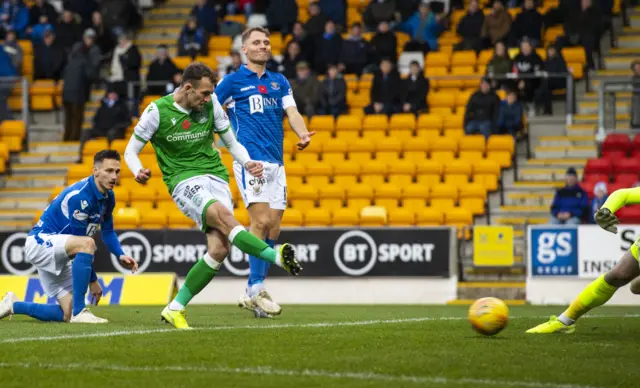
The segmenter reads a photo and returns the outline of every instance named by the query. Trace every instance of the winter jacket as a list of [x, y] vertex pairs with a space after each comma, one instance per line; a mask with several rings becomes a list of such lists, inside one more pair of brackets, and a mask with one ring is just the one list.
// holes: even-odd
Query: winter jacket
[[367, 65], [370, 49], [368, 42], [361, 38], [359, 39], [348, 38], [342, 42], [342, 47], [339, 62], [349, 66], [349, 65], [359, 67], [361, 71]]
[[486, 94], [479, 90], [478, 89], [469, 99], [466, 108], [464, 118], [464, 126], [466, 127], [469, 121], [489, 121], [493, 123], [496, 123], [498, 117], [501, 101], [494, 91], [490, 91]]
[[403, 90], [404, 94], [403, 101], [411, 104], [416, 111], [421, 111], [427, 108], [426, 98], [430, 88], [429, 81], [425, 78], [423, 74], [419, 74], [414, 80], [411, 75], [403, 80]]
[[468, 12], [465, 16], [464, 15], [458, 24], [457, 28], [457, 32], [461, 37], [466, 38], [476, 38], [480, 36], [485, 17], [481, 9], [473, 13]]
[[64, 50], [55, 42], [50, 46], [48, 46], [43, 43], [34, 44], [34, 79], [49, 79], [60, 80], [66, 61], [66, 56]]
[[370, 43], [371, 43], [373, 54], [375, 59], [375, 63], [379, 63], [380, 60], [384, 58], [389, 58], [395, 62], [397, 58], [397, 39], [395, 35], [391, 30], [386, 33], [377, 32], [372, 39]]
[[508, 104], [506, 100], [501, 103], [497, 122], [497, 126], [500, 128], [517, 130], [522, 128], [522, 124], [523, 110], [522, 104], [516, 101], [514, 104]]
[[324, 107], [346, 107], [346, 96], [347, 88], [346, 83], [341, 76], [339, 78], [333, 79], [326, 79], [322, 82], [322, 86], [321, 105]]
[[0, 45], [0, 77], [13, 77], [17, 75], [17, 71], [13, 64], [11, 57], [5, 50], [4, 45]]
[[131, 122], [131, 116], [124, 100], [118, 99], [110, 106], [108, 101], [105, 98], [93, 119], [93, 123], [94, 129], [105, 132], [111, 129], [116, 128], [123, 130], [129, 126]]
[[384, 0], [381, 2], [377, 0], [373, 0], [367, 7], [365, 10], [363, 17], [364, 22], [367, 28], [372, 29], [376, 29], [377, 25], [382, 21], [391, 21], [394, 19], [394, 15], [396, 8], [396, 0]]
[[377, 72], [374, 77], [370, 94], [371, 103], [379, 102], [385, 105], [394, 105], [402, 103], [402, 96], [403, 92], [400, 86], [402, 83], [399, 73], [394, 69], [385, 77], [381, 72]]
[[508, 73], [512, 71], [513, 65], [512, 60], [507, 56], [501, 57], [495, 56], [488, 62], [486, 69], [487, 69], [487, 73], [491, 73], [497, 75], [503, 75]]
[[35, 4], [33, 4], [29, 10], [29, 25], [34, 25], [39, 24], [39, 20], [42, 15], [47, 16], [48, 22], [51, 23], [55, 23], [58, 18], [58, 14], [54, 6], [48, 2], [44, 2], [42, 8]]
[[8, 27], [16, 32], [18, 38], [24, 38], [26, 33], [26, 29], [29, 23], [29, 11], [28, 9], [22, 0], [18, 1], [16, 5], [10, 0], [5, 0], [0, 6], [0, 21], [3, 15], [8, 15]]
[[419, 31], [422, 20], [419, 12], [417, 12], [404, 23], [397, 27], [398, 29], [407, 33], [411, 36], [412, 40], [422, 41], [428, 43], [429, 47], [432, 51], [438, 50], [438, 38], [444, 29], [444, 26], [436, 19], [436, 15], [431, 12], [427, 14], [427, 19], [421, 31]]
[[204, 28], [208, 33], [213, 34], [218, 34], [218, 24], [216, 8], [207, 4], [203, 7], [200, 7], [197, 5], [192, 8], [191, 15], [196, 17], [198, 21], [198, 25]]
[[337, 24], [344, 26], [346, 26], [346, 0], [319, 0], [318, 3], [322, 13]]
[[293, 25], [298, 17], [298, 6], [295, 0], [271, 0], [270, 4], [266, 11], [266, 15], [269, 26], [278, 26]]
[[496, 42], [506, 36], [510, 29], [512, 21], [510, 15], [505, 9], [501, 11], [496, 13], [491, 13], [486, 16], [483, 23], [481, 35], [490, 39], [492, 45], [495, 45]]
[[543, 24], [543, 19], [541, 14], [535, 9], [525, 10], [516, 16], [516, 18], [512, 25], [511, 32], [514, 38], [519, 40], [525, 37], [539, 41], [540, 41]]
[[514, 60], [514, 68], [518, 74], [530, 74], [544, 69], [544, 63], [538, 54], [534, 50], [528, 55], [524, 55], [523, 53], [519, 53]]
[[91, 86], [92, 83], [98, 80], [100, 68], [100, 63], [101, 57], [100, 50], [95, 44], [88, 48], [82, 41], [73, 46], [63, 73], [64, 84], [62, 93], [63, 101], [78, 104], [83, 104], [89, 99]]
[[566, 186], [557, 190], [551, 207], [552, 214], [555, 218], [559, 212], [567, 212], [571, 213], [571, 216], [581, 218], [589, 206], [587, 193], [578, 185], [572, 187]]

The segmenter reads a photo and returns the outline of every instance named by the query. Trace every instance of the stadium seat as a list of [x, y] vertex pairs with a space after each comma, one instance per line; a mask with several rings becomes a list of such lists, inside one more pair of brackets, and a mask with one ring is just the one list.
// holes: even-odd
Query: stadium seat
[[458, 51], [453, 53], [451, 57], [451, 66], [455, 68], [459, 66], [468, 66], [475, 67], [476, 63], [476, 52], [471, 50], [465, 51]]
[[332, 211], [332, 226], [347, 226], [351, 227], [359, 224], [359, 211], [351, 208], [340, 208]]
[[393, 226], [410, 226], [415, 225], [416, 221], [416, 214], [413, 209], [405, 208], [396, 208], [388, 211], [387, 218], [388, 225]]
[[187, 217], [181, 212], [176, 209], [169, 212], [168, 215], [168, 227], [172, 229], [188, 229], [192, 228], [196, 225], [194, 221]]
[[443, 170], [442, 163], [434, 160], [424, 160], [424, 161], [416, 165], [417, 169], [417, 174], [428, 174], [441, 175]]
[[360, 138], [352, 141], [347, 144], [348, 151], [351, 155], [352, 152], [360, 152], [373, 153], [376, 147], [373, 140], [365, 138]]
[[431, 114], [421, 114], [418, 118], [416, 126], [417, 130], [424, 129], [430, 129], [434, 130], [441, 131], [443, 127], [443, 121], [442, 117], [437, 115]]
[[[604, 174], [590, 174], [586, 175], [586, 173], [583, 178], [583, 181], [588, 182], [594, 182], [596, 183], [601, 181], [605, 182], [609, 182], [609, 176]], [[620, 174], [623, 176], [628, 176], [631, 174]], [[617, 175], [615, 180], [617, 180], [618, 176]], [[636, 176], [632, 174], [631, 176]]]
[[323, 227], [330, 226], [332, 221], [331, 217], [331, 213], [328, 209], [320, 208], [314, 208], [308, 210], [304, 212], [304, 226], [311, 227]]
[[611, 161], [604, 159], [589, 159], [585, 166], [585, 174], [598, 174], [611, 175], [613, 171], [613, 167]]
[[627, 134], [614, 134], [616, 133], [607, 135], [602, 145], [602, 151], [619, 151], [623, 152], [627, 154], [631, 148], [632, 144], [630, 139]]
[[318, 188], [314, 187], [310, 185], [302, 185], [300, 186], [291, 187], [287, 190], [289, 190], [289, 197], [292, 199], [302, 199], [313, 200], [315, 201], [318, 197]]
[[162, 211], [153, 209], [151, 210], [146, 210], [140, 213], [140, 227], [146, 229], [161, 229], [167, 227], [167, 214]]
[[0, 159], [7, 160], [9, 159], [10, 152], [8, 144], [4, 143], [5, 142], [0, 141]]
[[425, 154], [430, 148], [431, 140], [427, 138], [421, 137], [416, 137], [409, 140], [403, 142], [402, 148], [405, 152], [419, 151]]
[[493, 58], [494, 54], [493, 50], [489, 49], [485, 50], [482, 50], [479, 54], [477, 60], [477, 65], [482, 66], [486, 66], [492, 58]]
[[377, 154], [381, 152], [401, 152], [403, 149], [403, 142], [399, 139], [395, 137], [393, 133], [388, 137], [378, 137], [373, 140], [375, 145], [375, 150]]
[[334, 166], [335, 170], [334, 177], [334, 183], [343, 185], [345, 187], [351, 184], [355, 184], [357, 180], [357, 176], [359, 176], [361, 172], [361, 168], [360, 164], [353, 161], [347, 161]]
[[[614, 183], [623, 185], [628, 187], [632, 187], [638, 180], [638, 174], [634, 173], [624, 173], [615, 175], [614, 179]], [[601, 179], [607, 176], [595, 176], [590, 181], [595, 183], [602, 182], [608, 183], [608, 179]], [[600, 177], [600, 179], [596, 180], [595, 177]]]
[[337, 184], [327, 185], [329, 186], [320, 187], [318, 191], [318, 197], [320, 200], [329, 199], [335, 199], [344, 200], [346, 195], [346, 187]]
[[464, 208], [468, 210], [474, 215], [479, 215], [484, 214], [485, 210], [485, 203], [487, 195], [486, 189], [483, 185], [475, 183], [465, 185], [461, 186], [459, 192], [460, 203], [460, 207]]
[[302, 225], [304, 219], [301, 211], [291, 208], [285, 211], [283, 216], [281, 225], [287, 227], [285, 226], [293, 227], [297, 227]]
[[[310, 122], [309, 127], [310, 125], [310, 130], [320, 132], [331, 132], [331, 133], [335, 131], [335, 117], [328, 115], [322, 115], [318, 116], [313, 116]], [[312, 139], [315, 140], [315, 137]]]
[[425, 69], [438, 67], [447, 68], [450, 66], [451, 60], [451, 55], [448, 53], [434, 51], [430, 51], [426, 56]]
[[[343, 153], [347, 152], [348, 148], [348, 144], [345, 142], [338, 139], [330, 139], [330, 140], [324, 143], [323, 146], [323, 153], [337, 153], [335, 152]], [[313, 138], [312, 141], [314, 141]]]
[[250, 226], [250, 217], [248, 212], [246, 208], [241, 204], [240, 206], [234, 209], [234, 218], [242, 225], [246, 227]]
[[0, 123], [0, 136], [5, 137], [10, 137], [15, 136], [21, 139], [25, 137], [26, 133], [26, 127], [24, 122], [19, 120], [5, 120]]
[[[601, 157], [612, 161], [618, 159], [624, 158], [627, 157], [627, 153], [625, 151], [615, 150], [603, 150], [601, 154]], [[632, 153], [633, 157], [634, 153]]]
[[307, 199], [291, 199], [290, 202], [291, 206], [290, 207], [298, 210], [302, 212], [303, 213], [305, 213], [310, 210], [315, 208], [315, 200]]
[[362, 208], [360, 212], [360, 226], [383, 226], [387, 224], [387, 211], [384, 207], [376, 206], [370, 206]]
[[106, 138], [98, 138], [100, 139], [95, 139], [87, 141], [84, 146], [82, 154], [86, 156], [87, 155], [93, 156], [95, 154], [100, 151], [108, 148], [108, 143]]
[[457, 143], [453, 138], [443, 136], [438, 138], [434, 141], [430, 143], [430, 155], [431, 159], [444, 163], [448, 163], [454, 159], [455, 154], [457, 151]]
[[457, 188], [450, 185], [444, 184], [436, 184], [431, 187], [430, 196], [430, 202], [431, 206], [443, 209], [447, 209], [452, 208], [457, 200], [458, 192]]
[[147, 201], [151, 203], [155, 202], [157, 194], [157, 188], [147, 185], [143, 186], [138, 184], [138, 186], [134, 189], [130, 191], [130, 197], [131, 201]]
[[435, 226], [442, 225], [444, 220], [443, 212], [439, 209], [434, 207], [427, 207], [420, 209], [416, 209], [416, 224], [419, 226]]
[[513, 155], [515, 147], [515, 142], [513, 136], [509, 135], [493, 135], [489, 137], [487, 144], [487, 153], [494, 151], [504, 151], [508, 152]]
[[399, 160], [388, 165], [388, 172], [390, 178], [398, 174], [403, 175], [414, 176], [416, 169], [416, 165], [412, 161], [406, 160]]
[[137, 209], [131, 208], [121, 208], [114, 212], [113, 216], [114, 220], [114, 224], [118, 226], [119, 229], [134, 229], [138, 227], [140, 223], [141, 218], [140, 213]]
[[386, 131], [388, 127], [388, 119], [387, 115], [381, 114], [373, 114], [365, 116], [362, 122], [362, 127], [363, 131]]
[[473, 219], [472, 215], [470, 211], [464, 208], [457, 207], [457, 208], [446, 209], [448, 210], [444, 214], [446, 224], [454, 226], [461, 228], [473, 224]]
[[499, 164], [501, 168], [506, 168], [511, 167], [512, 163], [513, 156], [510, 152], [504, 151], [487, 151], [487, 159], [492, 160]]
[[70, 165], [67, 171], [67, 184], [71, 184], [89, 176], [89, 171], [91, 171], [92, 165], [88, 164], [84, 164], [80, 165], [74, 164], [75, 165]]
[[640, 205], [634, 205], [628, 206], [622, 208], [616, 213], [621, 223], [636, 224], [640, 223]]
[[[430, 112], [433, 112], [439, 108], [445, 108], [444, 112], [450, 114], [453, 110], [455, 106], [455, 94], [442, 92], [432, 92], [427, 95], [427, 103], [429, 107]], [[444, 80], [439, 82], [445, 82]], [[446, 82], [451, 82], [450, 80]]]
[[486, 146], [485, 137], [482, 135], [467, 135], [460, 139], [458, 143], [458, 147], [460, 152], [467, 151], [478, 151], [484, 153]]
[[635, 174], [640, 174], [640, 163], [635, 159], [628, 158], [613, 160], [613, 170], [614, 174], [620, 174], [624, 173]]
[[444, 130], [450, 129], [454, 129], [458, 130], [463, 128], [464, 118], [464, 113], [457, 113], [454, 115], [450, 115], [446, 116], [443, 123], [444, 127]]
[[403, 113], [397, 114], [392, 115], [389, 124], [390, 135], [393, 136], [394, 132], [398, 130], [409, 130], [413, 131], [416, 127], [416, 119], [415, 115], [408, 113]]

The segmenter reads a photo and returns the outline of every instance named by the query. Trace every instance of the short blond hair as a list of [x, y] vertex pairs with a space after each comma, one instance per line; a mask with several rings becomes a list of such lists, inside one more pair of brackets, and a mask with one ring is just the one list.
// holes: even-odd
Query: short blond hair
[[270, 37], [270, 33], [268, 29], [261, 27], [253, 27], [244, 31], [241, 36], [242, 41], [243, 45], [248, 39], [252, 32], [259, 32], [265, 34], [268, 38]]

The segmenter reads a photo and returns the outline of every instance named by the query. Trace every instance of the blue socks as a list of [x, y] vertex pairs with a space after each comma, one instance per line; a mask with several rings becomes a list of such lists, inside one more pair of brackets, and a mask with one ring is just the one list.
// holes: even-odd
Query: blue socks
[[80, 313], [85, 307], [85, 298], [92, 275], [93, 269], [92, 270], [93, 255], [85, 253], [77, 253], [72, 265], [73, 291], [73, 314], [74, 316]]
[[[249, 288], [255, 284], [262, 283], [266, 277], [270, 266], [269, 262], [253, 256], [249, 256], [250, 271], [248, 283]], [[265, 241], [272, 249], [275, 244], [275, 240], [266, 239]]]
[[13, 305], [14, 314], [19, 315], [27, 315], [41, 321], [51, 321], [60, 322], [64, 321], [64, 316], [62, 308], [58, 305], [50, 304], [44, 304], [21, 302], [15, 302]]

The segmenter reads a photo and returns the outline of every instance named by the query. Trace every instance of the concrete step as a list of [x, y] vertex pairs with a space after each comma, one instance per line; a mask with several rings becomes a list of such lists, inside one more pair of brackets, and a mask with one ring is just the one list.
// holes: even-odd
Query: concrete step
[[[629, 50], [620, 52], [626, 53], [624, 52], [634, 53], [629, 56], [604, 56], [604, 63], [605, 69], [610, 70], [626, 70], [630, 69], [631, 63], [635, 59], [634, 56], [640, 53], [640, 47], [638, 47], [636, 53], [636, 48], [632, 49], [619, 49], [622, 50]], [[619, 54], [613, 52], [609, 54]]]
[[[549, 222], [550, 216], [517, 216], [503, 215], [499, 215], [492, 218], [492, 224], [499, 225], [510, 225], [514, 227], [524, 228], [528, 224], [545, 224]], [[550, 212], [549, 207], [547, 207], [547, 212]]]
[[[640, 39], [638, 36], [630, 35], [624, 35], [618, 37], [618, 47], [621, 48], [639, 48], [640, 46]], [[635, 17], [631, 19], [632, 25], [633, 27], [637, 27], [639, 26], [633, 24], [636, 17]]]
[[539, 192], [511, 192], [505, 193], [505, 205], [524, 206], [542, 206], [544, 205], [549, 206], [553, 200], [555, 192], [551, 191], [543, 191]]
[[535, 147], [534, 153], [536, 158], [560, 158], [569, 157], [574, 158], [578, 157], [585, 158], [597, 157], [598, 152], [596, 147], [593, 145], [591, 146], [559, 146], [549, 147], [541, 146]]
[[[518, 170], [518, 179], [528, 181], [549, 181], [562, 180], [564, 177], [566, 172], [566, 168], [560, 167], [543, 167], [541, 168], [523, 168]], [[577, 169], [579, 176], [582, 176], [583, 172], [582, 167]]]
[[28, 198], [41, 199], [48, 200], [52, 192], [52, 188], [31, 188], [27, 189], [21, 188], [4, 188], [0, 190], [0, 199], [10, 199]]
[[78, 153], [76, 149], [76, 152], [67, 152], [45, 153], [40, 153], [24, 152], [17, 156], [15, 162], [18, 163], [34, 164], [37, 163], [71, 163], [75, 162], [78, 158]]
[[457, 294], [458, 300], [475, 300], [484, 297], [495, 297], [504, 300], [525, 300], [525, 284], [521, 282], [460, 282], [458, 286]]
[[0, 231], [4, 232], [15, 231], [26, 231], [30, 230], [33, 226], [33, 220], [26, 220], [20, 221], [14, 220], [12, 221], [0, 221]]
[[30, 152], [37, 153], [56, 153], [63, 152], [61, 153], [73, 152], [77, 152], [79, 148], [79, 142], [31, 142], [29, 148]]
[[164, 21], [163, 25], [159, 26], [155, 26], [151, 28], [146, 28], [141, 31], [136, 37], [136, 41], [141, 41], [157, 39], [168, 38], [173, 38], [176, 42], [181, 32], [182, 26], [177, 27], [167, 26], [169, 24]]
[[[618, 91], [620, 92], [616, 92], [615, 96], [617, 101], [630, 101], [632, 93], [627, 91]], [[588, 101], [597, 102], [598, 100], [598, 93], [596, 92], [591, 92], [589, 93], [585, 93], [580, 96], [582, 101]]]
[[[576, 124], [591, 124], [596, 125], [598, 122], [598, 114], [579, 114], [574, 116], [574, 120]], [[628, 124], [630, 117], [628, 113], [616, 113], [616, 120], [618, 124], [622, 125], [626, 122]]]
[[0, 221], [12, 221], [10, 222], [17, 221], [32, 222], [35, 216], [41, 213], [42, 209], [37, 211], [33, 210], [12, 210], [0, 209]]
[[24, 189], [29, 188], [52, 188], [56, 186], [63, 186], [66, 182], [66, 176], [37, 175], [26, 175], [24, 176], [11, 176], [0, 182], [0, 188], [9, 188], [16, 189], [20, 188]]
[[41, 164], [23, 164], [13, 165], [11, 169], [13, 175], [21, 175], [44, 174], [51, 176], [58, 175], [65, 176], [67, 172], [69, 165], [68, 163], [50, 163], [45, 165]]
[[569, 136], [589, 136], [589, 135], [593, 137], [596, 130], [597, 125], [595, 124], [585, 123], [587, 124], [574, 124], [567, 126], [567, 132]]
[[[596, 101], [580, 101], [577, 107], [577, 111], [579, 115], [597, 115], [600, 104]], [[630, 101], [616, 101], [616, 114], [630, 114]]]
[[477, 268], [469, 265], [463, 267], [464, 277], [467, 281], [525, 281], [526, 268], [522, 267], [504, 268], [499, 269], [491, 268]]
[[559, 188], [564, 186], [564, 181], [549, 181], [545, 182], [541, 181], [521, 181], [517, 182], [513, 182], [505, 187], [509, 190], [522, 191], [551, 190], [555, 191], [555, 189]]
[[48, 198], [44, 199], [34, 198], [0, 198], [0, 210], [26, 210], [41, 211], [49, 204]]
[[520, 168], [535, 168], [551, 166], [556, 167], [560, 167], [560, 166], [568, 168], [569, 167], [582, 166], [587, 162], [587, 158], [557, 159], [554, 158], [550, 159], [535, 159], [523, 160], [518, 162]]
[[592, 145], [594, 140], [593, 136], [566, 135], [568, 136], [539, 136], [539, 145], [544, 147], [567, 146], [587, 146]]
[[151, 26], [150, 22], [155, 21], [165, 21], [171, 24], [163, 24], [163, 25], [172, 27], [184, 25], [189, 15], [190, 9], [186, 8], [183, 9], [179, 8], [177, 9], [158, 9], [153, 12], [149, 14], [145, 21], [145, 26]]

